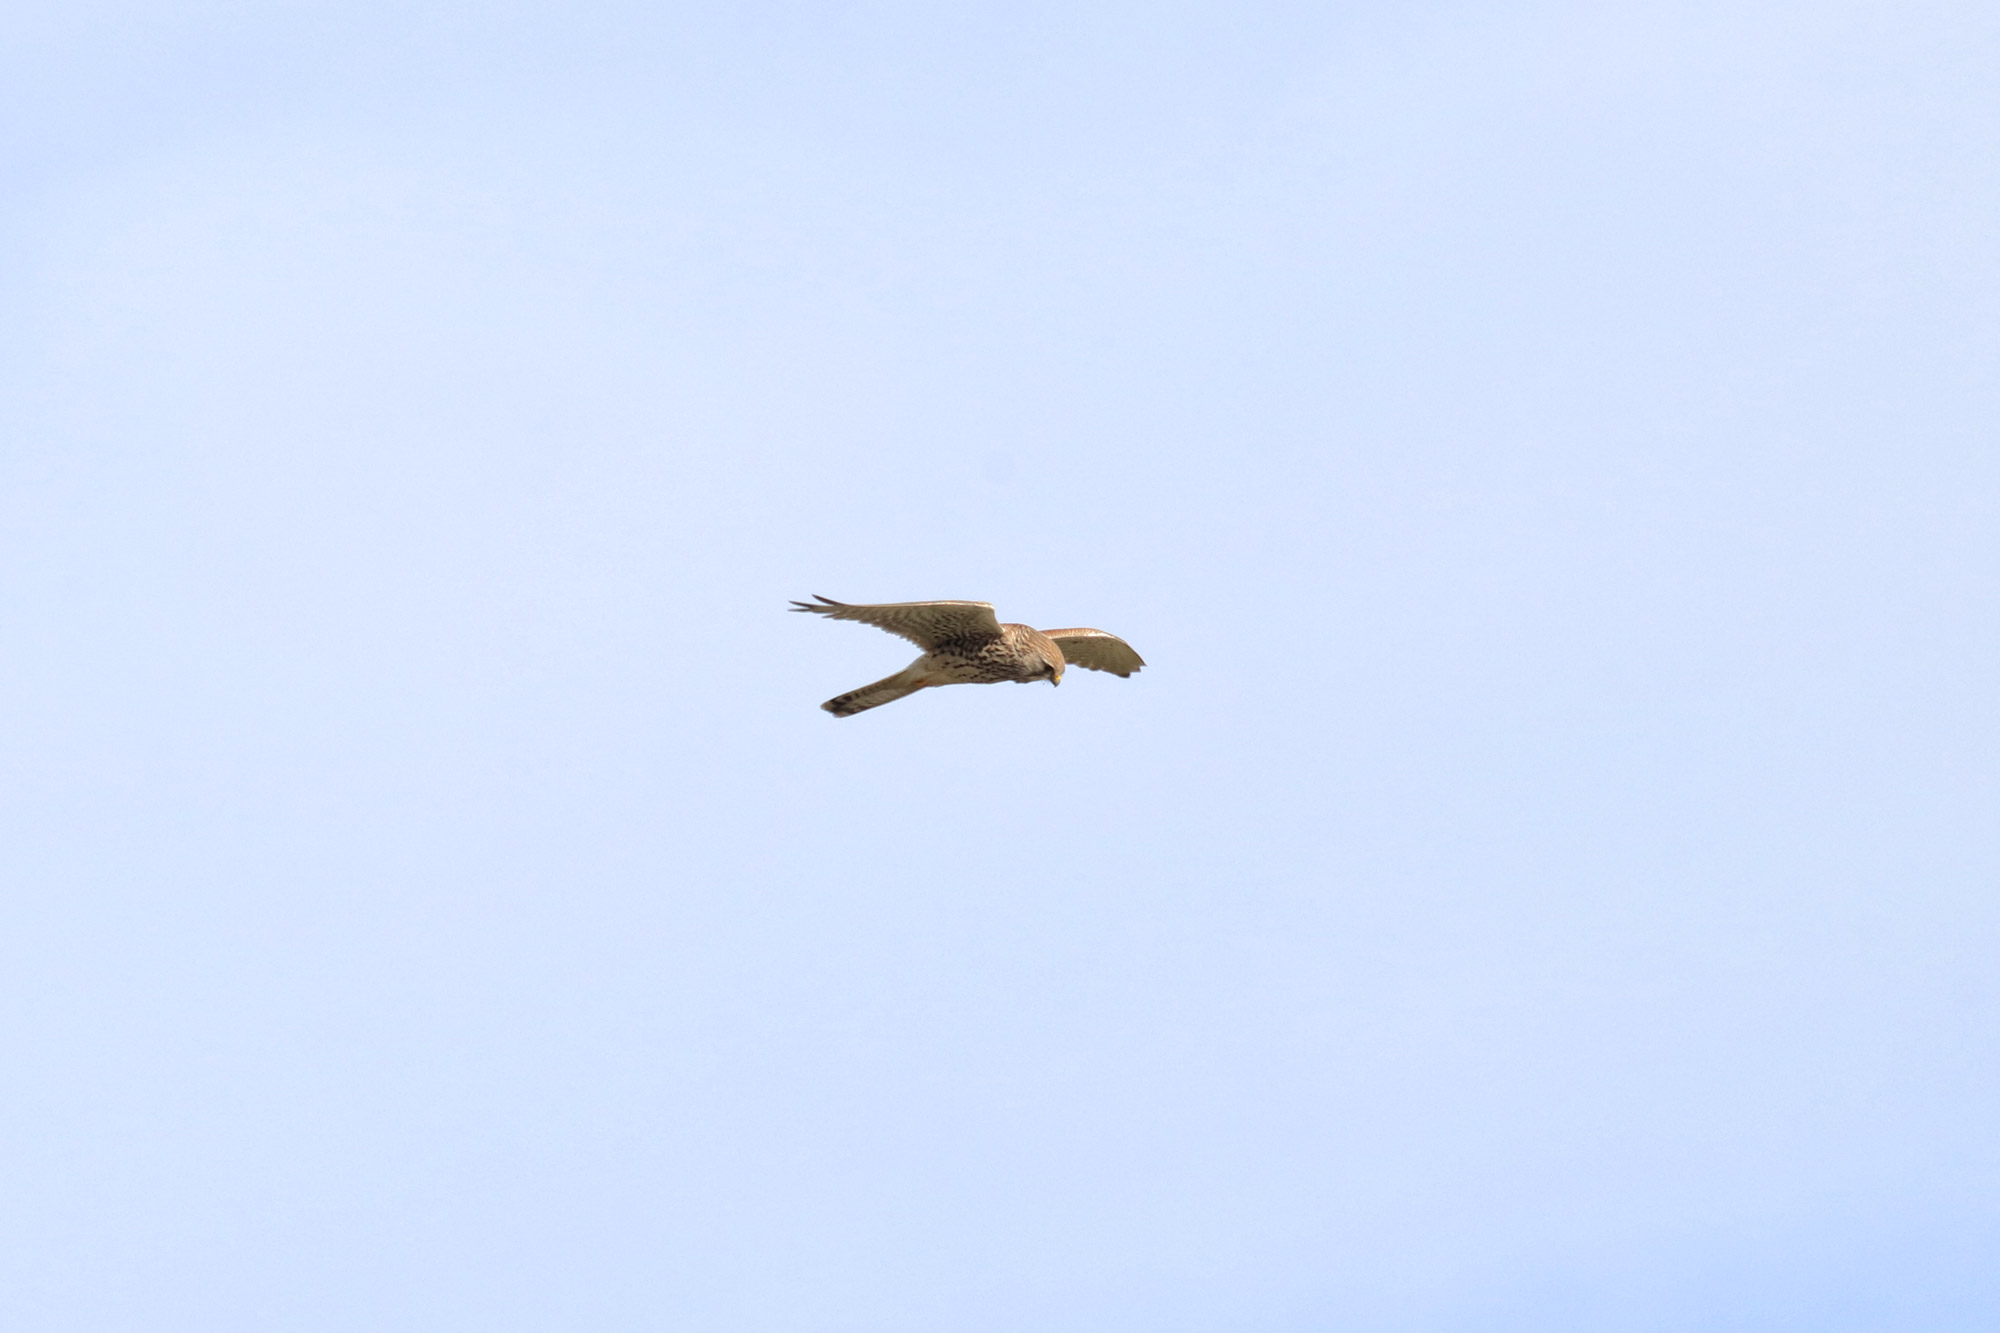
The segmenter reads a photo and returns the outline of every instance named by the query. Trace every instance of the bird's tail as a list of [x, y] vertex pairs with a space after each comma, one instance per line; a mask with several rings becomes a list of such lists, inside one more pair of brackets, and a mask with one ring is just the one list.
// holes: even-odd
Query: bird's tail
[[820, 707], [837, 717], [845, 717], [895, 701], [924, 688], [925, 683], [914, 665], [891, 676], [828, 700]]

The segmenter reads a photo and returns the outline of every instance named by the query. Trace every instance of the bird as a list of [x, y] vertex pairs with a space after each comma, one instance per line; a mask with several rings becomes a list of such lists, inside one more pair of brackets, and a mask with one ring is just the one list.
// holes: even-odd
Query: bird
[[1026, 625], [998, 622], [990, 603], [950, 600], [882, 604], [846, 604], [816, 594], [816, 603], [793, 601], [790, 610], [872, 625], [916, 643], [924, 652], [903, 671], [826, 701], [819, 707], [837, 717], [847, 717], [898, 700], [927, 687], [966, 683], [1031, 682], [1044, 680], [1058, 686], [1067, 663], [1128, 678], [1146, 664], [1137, 652], [1119, 637], [1098, 629], [1072, 628], [1038, 631]]

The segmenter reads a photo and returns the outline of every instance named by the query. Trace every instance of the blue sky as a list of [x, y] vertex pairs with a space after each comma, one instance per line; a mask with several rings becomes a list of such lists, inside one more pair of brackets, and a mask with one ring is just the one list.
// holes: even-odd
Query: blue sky
[[[452, 6], [85, 3], [13, 15], [0, 30], [0, 607], [0, 912], [8, 1098], [0, 1109], [0, 1323], [23, 1330], [1393, 1331], [1986, 1330], [2000, 1318], [2000, 905], [2000, 449], [2000, 21], [1975, 3], [1515, 5]], [[1009, 620], [1112, 629], [1149, 659], [1139, 677], [934, 692], [838, 723], [815, 705], [909, 660], [900, 640], [783, 612], [812, 592], [847, 600], [987, 599]]]

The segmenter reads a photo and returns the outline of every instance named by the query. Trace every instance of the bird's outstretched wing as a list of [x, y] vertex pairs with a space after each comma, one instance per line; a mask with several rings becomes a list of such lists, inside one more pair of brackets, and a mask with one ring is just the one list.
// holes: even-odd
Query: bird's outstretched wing
[[816, 613], [835, 620], [851, 620], [869, 624], [908, 639], [927, 651], [946, 641], [997, 638], [1001, 632], [991, 604], [968, 601], [936, 601], [887, 604], [846, 604], [818, 596], [818, 604], [793, 602], [792, 610]]
[[1056, 642], [1068, 664], [1127, 677], [1141, 669], [1146, 663], [1122, 638], [1100, 630], [1087, 628], [1067, 628], [1041, 631], [1050, 639]]

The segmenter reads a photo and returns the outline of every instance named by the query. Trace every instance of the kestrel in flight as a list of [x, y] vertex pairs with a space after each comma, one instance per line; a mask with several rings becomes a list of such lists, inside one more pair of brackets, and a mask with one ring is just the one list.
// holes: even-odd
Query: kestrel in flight
[[1144, 667], [1144, 661], [1125, 641], [1102, 630], [1083, 628], [1038, 631], [1026, 625], [998, 623], [991, 604], [968, 601], [936, 601], [852, 606], [819, 596], [817, 604], [793, 602], [792, 610], [866, 623], [908, 639], [925, 651], [912, 664], [894, 675], [826, 701], [820, 707], [841, 718], [894, 701], [926, 687], [965, 683], [1029, 682], [1043, 680], [1059, 685], [1066, 663], [1127, 677]]

